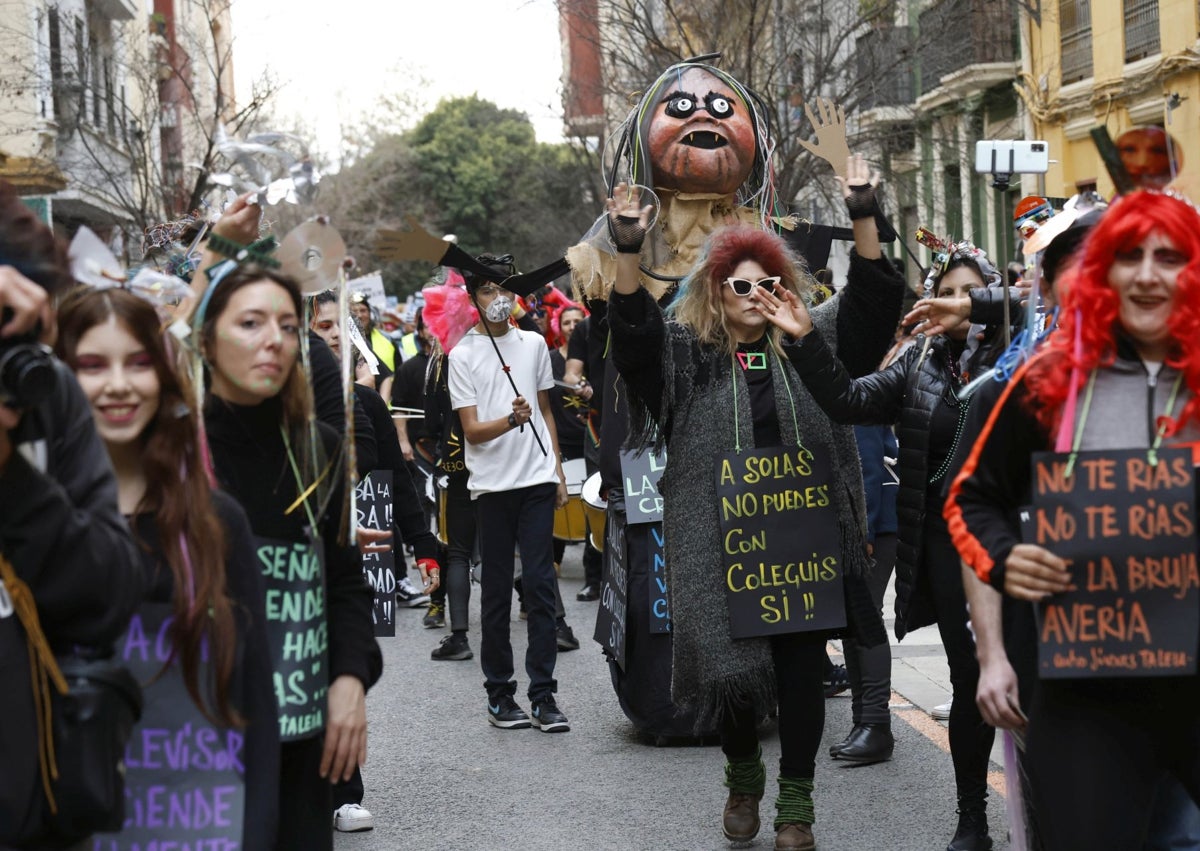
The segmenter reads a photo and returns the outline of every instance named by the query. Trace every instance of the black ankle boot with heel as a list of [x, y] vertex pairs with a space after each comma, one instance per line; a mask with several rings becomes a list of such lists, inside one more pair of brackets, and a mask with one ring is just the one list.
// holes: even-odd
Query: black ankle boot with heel
[[964, 802], [960, 800], [958, 811], [959, 819], [955, 834], [947, 848], [947, 851], [991, 851], [993, 844], [989, 831], [985, 803], [981, 801]]

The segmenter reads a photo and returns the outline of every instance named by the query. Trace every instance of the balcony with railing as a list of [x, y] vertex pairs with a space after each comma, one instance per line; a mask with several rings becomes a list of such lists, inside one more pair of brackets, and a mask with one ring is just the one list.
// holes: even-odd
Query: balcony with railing
[[901, 106], [911, 104], [914, 98], [913, 75], [911, 56], [911, 32], [908, 26], [873, 27], [856, 40], [856, 69], [859, 90], [865, 92], [860, 109], [868, 110], [883, 107]]
[[1017, 56], [1015, 3], [992, 0], [939, 0], [919, 15], [920, 48], [920, 96], [939, 88], [942, 78], [973, 65], [1015, 62]]
[[1124, 0], [1125, 62], [1132, 62], [1159, 53], [1161, 49], [1160, 44], [1159, 6], [1158, 0]]

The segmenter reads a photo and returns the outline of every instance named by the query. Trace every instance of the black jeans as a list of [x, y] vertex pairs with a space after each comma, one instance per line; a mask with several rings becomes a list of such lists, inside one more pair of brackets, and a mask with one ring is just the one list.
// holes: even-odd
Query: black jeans
[[[845, 662], [852, 692], [852, 716], [854, 724], [890, 724], [890, 700], [891, 646], [886, 642], [871, 648], [863, 648], [851, 637], [847, 636], [843, 641]], [[882, 614], [884, 596], [895, 565], [897, 538], [895, 532], [876, 535], [873, 552], [874, 563], [868, 581], [872, 601]]]
[[987, 795], [987, 770], [996, 730], [984, 722], [975, 700], [979, 677], [974, 640], [968, 625], [968, 615], [959, 555], [951, 543], [946, 525], [940, 514], [931, 502], [927, 507], [922, 558], [923, 582], [927, 582], [934, 604], [938, 628], [945, 650], [950, 671], [953, 701], [949, 721], [949, 740], [959, 802], [982, 805]]
[[[279, 831], [275, 847], [280, 851], [332, 851], [333, 845], [332, 814], [333, 810], [332, 784], [326, 779], [320, 777], [319, 771], [324, 745], [324, 737], [316, 737], [282, 744], [280, 750], [280, 808]], [[247, 813], [246, 818], [253, 818], [253, 813]]]
[[1055, 851], [1104, 848], [1140, 849], [1145, 839], [1156, 793], [1166, 775], [1174, 775], [1195, 801], [1200, 799], [1200, 679], [1193, 677], [1115, 681], [1042, 681], [1034, 694], [1028, 730], [1026, 760], [1035, 811], [1046, 848]]
[[482, 494], [477, 501], [482, 568], [481, 611], [481, 664], [489, 697], [493, 701], [502, 695], [513, 695], [516, 689], [510, 633], [515, 548], [519, 546], [522, 560], [522, 583], [527, 614], [528, 645], [525, 663], [530, 682], [528, 694], [531, 701], [549, 698], [558, 688], [553, 676], [557, 655], [555, 612], [555, 576], [552, 557], [553, 514], [557, 490], [555, 484], [542, 484], [510, 491]]
[[[778, 729], [781, 748], [780, 776], [810, 780], [815, 774], [815, 759], [823, 731], [825, 714], [824, 688], [822, 678], [826, 644], [825, 633], [796, 633], [774, 636], [770, 639], [778, 693]], [[757, 724], [761, 721], [749, 706], [735, 706], [723, 715], [720, 732], [723, 752], [732, 761], [751, 759], [758, 748]]]
[[448, 602], [450, 624], [452, 632], [465, 632], [469, 629], [470, 572], [471, 560], [475, 549], [477, 533], [476, 505], [470, 497], [466, 475], [451, 475], [446, 489], [441, 492], [441, 519], [446, 540], [446, 562], [443, 568], [443, 584]]

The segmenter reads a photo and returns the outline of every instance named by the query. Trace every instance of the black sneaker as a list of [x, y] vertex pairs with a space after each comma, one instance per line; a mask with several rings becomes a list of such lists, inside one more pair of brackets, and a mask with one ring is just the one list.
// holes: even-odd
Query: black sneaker
[[397, 584], [396, 597], [398, 607], [419, 608], [429, 603], [430, 597], [413, 586], [407, 577], [402, 577]]
[[524, 712], [510, 695], [505, 695], [498, 698], [494, 703], [489, 700], [488, 709], [488, 720], [494, 726], [504, 729], [516, 729], [529, 728], [531, 724], [529, 716]]
[[445, 604], [435, 601], [431, 601], [426, 614], [423, 619], [423, 626], [428, 629], [445, 628]]
[[557, 648], [559, 652], [564, 652], [574, 650], [580, 649], [580, 641], [575, 637], [571, 628], [564, 620], [558, 622], [556, 632]]
[[532, 703], [532, 725], [546, 733], [561, 732], [566, 732], [570, 730], [568, 719], [557, 707], [552, 697]]
[[845, 665], [834, 665], [826, 675], [824, 681], [824, 697], [829, 698], [841, 694], [850, 689], [850, 683], [847, 671]]
[[465, 632], [453, 632], [448, 636], [442, 639], [438, 646], [431, 653], [431, 660], [447, 660], [456, 661], [469, 660], [473, 658], [473, 653], [469, 645], [469, 641]]

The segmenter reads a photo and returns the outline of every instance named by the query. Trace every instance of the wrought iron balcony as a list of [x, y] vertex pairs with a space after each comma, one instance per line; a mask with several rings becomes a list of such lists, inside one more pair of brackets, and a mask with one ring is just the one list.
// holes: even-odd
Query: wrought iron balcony
[[1001, 0], [939, 0], [919, 15], [920, 42], [920, 94], [924, 95], [939, 86], [941, 78], [972, 65], [1012, 62], [1016, 59], [1015, 39], [1016, 31], [1015, 4]]
[[868, 110], [882, 107], [908, 105], [914, 101], [911, 32], [909, 27], [879, 27], [870, 29], [856, 40], [856, 54], [857, 88], [865, 93], [859, 109]]

